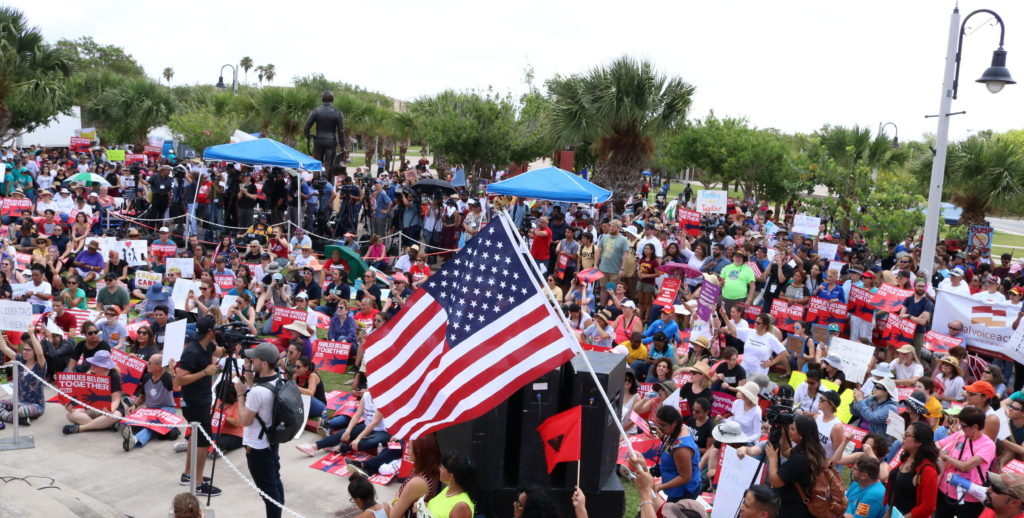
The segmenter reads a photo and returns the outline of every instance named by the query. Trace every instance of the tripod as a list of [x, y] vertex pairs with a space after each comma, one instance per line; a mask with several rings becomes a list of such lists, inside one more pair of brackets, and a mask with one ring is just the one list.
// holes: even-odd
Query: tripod
[[[218, 410], [220, 417], [215, 430], [211, 430], [213, 435], [216, 437], [215, 442], [220, 439], [220, 435], [222, 431], [224, 422], [227, 418], [224, 410], [226, 397], [229, 390], [233, 390], [233, 381], [236, 372], [240, 379], [244, 379], [243, 369], [238, 364], [238, 359], [234, 357], [234, 353], [239, 344], [233, 344], [231, 353], [225, 354], [225, 364], [221, 376], [220, 387], [216, 390], [219, 401]], [[220, 455], [215, 455], [211, 466], [210, 475], [210, 485], [213, 487], [217, 460]], [[206, 506], [209, 507], [212, 497], [212, 493], [207, 495], [207, 499]]]

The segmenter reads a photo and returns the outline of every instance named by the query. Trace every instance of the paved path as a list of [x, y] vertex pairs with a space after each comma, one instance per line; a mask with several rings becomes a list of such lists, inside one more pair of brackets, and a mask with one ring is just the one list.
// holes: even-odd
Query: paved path
[[[22, 434], [34, 436], [36, 448], [0, 452], [0, 475], [4, 474], [4, 466], [14, 466], [20, 471], [52, 478], [132, 517], [166, 517], [173, 496], [187, 489], [178, 484], [185, 460], [185, 454], [174, 453], [171, 441], [152, 441], [143, 448], [127, 453], [122, 450], [120, 435], [115, 432], [90, 432], [67, 436], [62, 435], [60, 429], [66, 422], [63, 407], [48, 403], [44, 416], [27, 428], [22, 428]], [[284, 483], [287, 506], [310, 518], [354, 516], [355, 511], [348, 499], [346, 478], [308, 468], [318, 457], [310, 458], [295, 449], [293, 441], [281, 446], [282, 479]], [[218, 460], [214, 484], [223, 489], [223, 495], [211, 499], [217, 518], [251, 518], [264, 515], [264, 507], [260, 497], [232, 472], [222, 460]], [[377, 486], [378, 501], [391, 501], [397, 494], [398, 482], [387, 486]], [[243, 449], [228, 453], [228, 457], [247, 476], [248, 472]], [[306, 431], [298, 441], [304, 443], [317, 439], [315, 434]], [[4, 438], [13, 436], [9, 425], [0, 434]], [[35, 507], [27, 507], [21, 511], [32, 517]], [[205, 476], [209, 476], [213, 461], [208, 459]]]

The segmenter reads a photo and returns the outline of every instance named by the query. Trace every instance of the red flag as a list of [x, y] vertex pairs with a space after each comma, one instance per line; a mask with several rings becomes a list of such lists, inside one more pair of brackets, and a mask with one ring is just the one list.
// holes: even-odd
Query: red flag
[[544, 448], [549, 474], [558, 462], [580, 461], [581, 457], [581, 431], [582, 406], [577, 406], [553, 416], [544, 421], [537, 429], [540, 434]]

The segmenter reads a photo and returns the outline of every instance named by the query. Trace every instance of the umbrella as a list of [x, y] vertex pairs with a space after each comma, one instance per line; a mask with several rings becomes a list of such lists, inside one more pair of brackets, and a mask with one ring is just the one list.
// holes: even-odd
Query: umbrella
[[454, 194], [456, 191], [452, 184], [446, 181], [437, 179], [427, 178], [418, 181], [412, 184], [411, 188], [415, 191], [423, 195], [437, 196], [438, 195], [442, 196], [447, 195]]
[[605, 276], [599, 270], [595, 268], [590, 269], [584, 270], [578, 273], [577, 276], [582, 282], [587, 283], [593, 283]]
[[339, 251], [341, 255], [341, 260], [345, 267], [348, 273], [348, 279], [353, 282], [364, 274], [370, 268], [363, 260], [356, 251], [346, 246], [332, 245], [325, 246], [325, 255], [329, 260], [332, 256], [334, 251]]
[[646, 170], [645, 169], [642, 173], [642, 175], [646, 176], [650, 176], [653, 174], [650, 171]]
[[670, 262], [663, 265], [659, 266], [658, 271], [671, 274], [679, 270], [682, 270], [686, 278], [696, 278], [701, 276], [702, 274], [699, 270], [687, 264], [675, 262]]
[[111, 185], [106, 179], [99, 175], [94, 173], [80, 172], [66, 179], [63, 183], [78, 182], [83, 183], [87, 186], [92, 186], [97, 185], [110, 187]]

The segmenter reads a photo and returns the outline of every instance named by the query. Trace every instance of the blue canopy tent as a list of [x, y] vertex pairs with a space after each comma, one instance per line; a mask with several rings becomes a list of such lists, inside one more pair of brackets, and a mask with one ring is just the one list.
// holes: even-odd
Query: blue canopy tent
[[555, 167], [547, 167], [526, 172], [512, 178], [491, 184], [487, 188], [488, 193], [504, 195], [572, 203], [601, 203], [609, 199], [612, 193], [568, 171]]
[[261, 138], [255, 140], [212, 146], [205, 149], [203, 153], [204, 160], [234, 162], [249, 165], [262, 165], [282, 167], [310, 171], [320, 171], [322, 167], [321, 162], [284, 144], [268, 138]]

